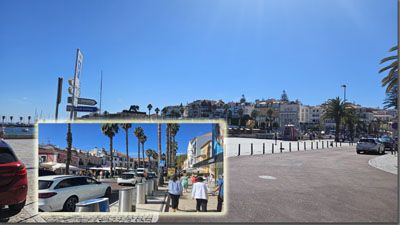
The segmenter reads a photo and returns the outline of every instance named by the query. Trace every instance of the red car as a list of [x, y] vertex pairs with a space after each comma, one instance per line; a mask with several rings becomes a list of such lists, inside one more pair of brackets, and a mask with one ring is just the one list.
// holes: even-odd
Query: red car
[[16, 213], [20, 212], [25, 205], [27, 194], [28, 189], [27, 176], [27, 172], [25, 167], [23, 163], [19, 161], [17, 157], [11, 147], [4, 141], [0, 139], [0, 211], [0, 216], [5, 213], [2, 209], [8, 206], [9, 211]]

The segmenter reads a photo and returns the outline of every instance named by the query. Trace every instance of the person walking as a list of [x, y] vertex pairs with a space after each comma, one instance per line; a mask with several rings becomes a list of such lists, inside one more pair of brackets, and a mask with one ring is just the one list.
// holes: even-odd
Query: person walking
[[188, 192], [187, 190], [188, 188], [188, 176], [187, 178], [186, 174], [182, 174], [184, 175], [181, 177], [181, 182], [183, 189], [183, 193]]
[[200, 207], [202, 212], [207, 212], [208, 194], [209, 190], [210, 192], [211, 190], [206, 183], [203, 183], [204, 179], [202, 177], [198, 177], [196, 181], [198, 181], [197, 182], [193, 184], [192, 191], [192, 199], [196, 199], [196, 211], [199, 212], [200, 212]]
[[176, 174], [174, 176], [173, 174], [172, 180], [169, 181], [168, 188], [170, 197], [172, 201], [172, 206], [173, 212], [177, 212], [175, 211], [180, 209], [178, 209], [179, 202], [179, 198], [182, 193], [183, 190], [182, 185]]
[[224, 181], [223, 176], [222, 177], [218, 182], [216, 189], [213, 191], [215, 192], [219, 191], [218, 195], [217, 212], [221, 212], [222, 210], [223, 199], [224, 187], [223, 189], [224, 185]]

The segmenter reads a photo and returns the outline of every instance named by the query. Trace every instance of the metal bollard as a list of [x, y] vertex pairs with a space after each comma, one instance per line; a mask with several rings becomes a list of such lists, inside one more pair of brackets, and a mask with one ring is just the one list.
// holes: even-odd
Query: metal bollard
[[342, 143], [341, 141], [340, 144], [340, 148], [342, 144]]
[[272, 155], [274, 152], [274, 144], [272, 142]]
[[153, 179], [154, 183], [154, 187], [153, 190], [156, 191], [158, 190], [158, 179], [156, 178]]
[[146, 196], [146, 187], [145, 183], [138, 183], [137, 185], [136, 183], [137, 189], [136, 205], [137, 204], [145, 204]]
[[78, 212], [109, 212], [109, 199], [107, 198], [95, 198], [97, 199], [92, 199], [80, 202], [77, 203], [75, 211]]
[[253, 143], [251, 143], [251, 155], [253, 155]]
[[119, 212], [133, 212], [133, 205], [134, 194], [136, 194], [136, 188], [125, 188], [119, 190]]
[[311, 142], [311, 149], [313, 149], [313, 142]]
[[297, 142], [297, 148], [299, 152], [299, 142]]
[[337, 141], [335, 143], [337, 148]]
[[291, 141], [289, 144], [289, 150], [291, 153]]
[[265, 143], [263, 143], [263, 154], [265, 154]]
[[282, 142], [280, 142], [280, 151], [282, 154]]
[[318, 149], [318, 142], [316, 142], [316, 149]]
[[238, 156], [240, 156], [240, 144], [238, 144]]
[[322, 150], [324, 147], [324, 142], [322, 142]]
[[306, 142], [304, 142], [304, 150], [306, 150]]
[[150, 179], [146, 181], [146, 185], [147, 193], [148, 196], [152, 196], [153, 194], [153, 180]]

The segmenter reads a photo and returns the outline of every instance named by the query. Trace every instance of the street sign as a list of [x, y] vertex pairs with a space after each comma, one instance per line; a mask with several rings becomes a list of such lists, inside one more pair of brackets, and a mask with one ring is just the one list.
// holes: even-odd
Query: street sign
[[168, 168], [168, 174], [172, 174], [171, 175], [175, 174], [175, 168]]
[[160, 161], [159, 163], [159, 167], [164, 167], [165, 165], [165, 161]]
[[80, 97], [80, 87], [81, 87], [80, 83], [80, 79], [82, 66], [83, 56], [80, 50], [81, 49], [77, 49], [76, 63], [75, 70], [74, 78], [73, 83], [73, 99], [72, 106], [77, 106], [78, 104], [78, 97]]
[[[97, 103], [97, 101], [92, 99], [80, 98], [78, 98], [78, 104], [87, 105], [96, 105]], [[68, 97], [68, 103], [72, 103], [72, 97]]]
[[[79, 106], [77, 107], [73, 107], [73, 111], [76, 112], [94, 112], [98, 111], [98, 108], [96, 107], [83, 106]], [[71, 111], [72, 110], [72, 106], [71, 105], [67, 105], [66, 109], [67, 111]]]
[[392, 124], [392, 128], [396, 130], [398, 129], [398, 124], [399, 123], [395, 122]]

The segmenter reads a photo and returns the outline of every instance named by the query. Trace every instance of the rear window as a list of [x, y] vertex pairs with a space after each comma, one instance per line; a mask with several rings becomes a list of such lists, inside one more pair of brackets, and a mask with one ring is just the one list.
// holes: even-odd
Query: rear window
[[138, 173], [137, 176], [140, 177], [144, 177], [144, 174], [142, 173]]
[[52, 185], [53, 181], [45, 181], [39, 180], [39, 190], [47, 189]]
[[2, 147], [0, 147], [0, 164], [3, 164], [17, 162], [17, 160], [13, 153], [12, 154], [12, 150], [8, 148]]
[[119, 176], [123, 179], [130, 179], [134, 178], [134, 175], [132, 174], [123, 174]]
[[376, 142], [372, 139], [360, 139], [359, 142], [368, 143], [374, 143]]

